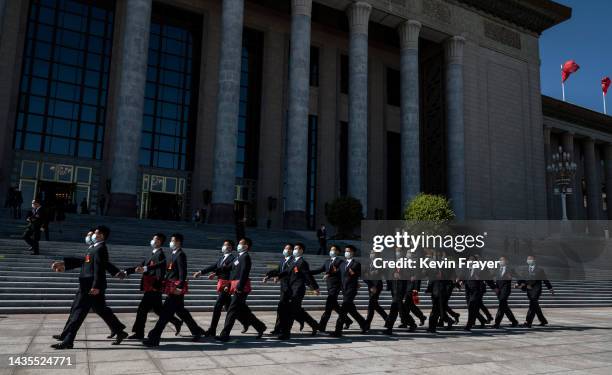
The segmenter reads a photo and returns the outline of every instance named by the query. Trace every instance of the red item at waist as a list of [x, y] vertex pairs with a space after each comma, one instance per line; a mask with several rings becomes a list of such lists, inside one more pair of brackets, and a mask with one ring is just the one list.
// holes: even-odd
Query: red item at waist
[[[168, 295], [173, 295], [175, 291], [180, 283], [180, 281], [178, 280], [165, 280], [163, 283], [163, 292]], [[188, 283], [189, 282], [185, 281], [181, 290], [180, 294], [183, 295], [187, 294], [188, 290]]]
[[231, 280], [219, 279], [218, 278], [217, 287], [216, 289], [218, 293], [220, 293], [224, 291], [229, 292], [231, 289]]
[[[231, 280], [230, 291], [231, 294], [234, 294], [236, 292], [239, 282], [239, 280]], [[251, 283], [250, 279], [247, 279], [247, 281], [245, 285], [243, 287], [242, 292], [247, 294], [251, 292], [252, 288], [251, 287]]]
[[142, 278], [143, 284], [142, 282], [143, 290], [144, 292], [157, 291], [159, 291], [159, 287], [161, 283], [160, 283], [158, 278], [154, 276], [147, 275], [143, 275]]

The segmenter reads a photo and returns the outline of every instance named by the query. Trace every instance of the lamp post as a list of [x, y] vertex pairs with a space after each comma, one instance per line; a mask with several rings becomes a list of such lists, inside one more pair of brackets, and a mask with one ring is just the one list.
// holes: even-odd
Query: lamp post
[[570, 152], [564, 152], [561, 146], [559, 146], [558, 151], [552, 154], [551, 163], [546, 168], [548, 173], [552, 176], [554, 185], [554, 194], [561, 196], [562, 218], [563, 222], [568, 220], [566, 202], [566, 195], [573, 194], [571, 185], [576, 171], [576, 164], [573, 160]]

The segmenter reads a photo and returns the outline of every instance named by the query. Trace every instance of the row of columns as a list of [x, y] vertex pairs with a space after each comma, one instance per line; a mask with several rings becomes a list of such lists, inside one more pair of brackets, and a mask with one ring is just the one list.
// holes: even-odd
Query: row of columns
[[[111, 178], [112, 205], [109, 214], [120, 215], [135, 214], [136, 205], [138, 158], [143, 111], [152, 0], [130, 0], [126, 5], [116, 116], [117, 124], [113, 139]], [[222, 0], [220, 55], [218, 69], [218, 84], [213, 174], [213, 191], [210, 221], [216, 223], [232, 223], [235, 192], [235, 175], [243, 21], [244, 17], [244, 0]], [[306, 224], [306, 209], [310, 47], [312, 0], [292, 0], [292, 17], [289, 74], [287, 145], [287, 178], [284, 223], [287, 228], [304, 228]], [[348, 194], [360, 200], [367, 217], [368, 191], [368, 28], [372, 6], [365, 1], [355, 1], [346, 10], [349, 23], [349, 69]], [[405, 203], [420, 192], [419, 45], [420, 22], [408, 19], [398, 27], [401, 44], [401, 81], [402, 198]], [[452, 37], [445, 43], [446, 69], [446, 112], [448, 156], [449, 195], [458, 218], [464, 218], [465, 204], [463, 98], [463, 47], [465, 40], [461, 37]]]
[[[580, 219], [580, 214], [583, 204], [582, 178], [584, 177], [586, 183], [587, 209], [587, 220], [612, 220], [612, 209], [611, 205], [612, 199], [612, 143], [604, 144], [603, 162], [604, 166], [602, 175], [600, 162], [596, 150], [596, 140], [591, 137], [576, 139], [574, 132], [564, 132], [560, 135], [559, 144], [565, 152], [569, 152], [577, 165], [577, 171], [571, 185], [573, 193], [567, 196], [567, 215], [570, 220]], [[550, 147], [551, 141], [551, 127], [544, 128], [546, 160], [548, 165], [551, 160], [550, 156], [554, 150]], [[605, 182], [605, 191], [608, 201], [607, 218], [602, 217], [602, 182]], [[555, 198], [549, 193], [549, 217], [553, 216], [552, 206]], [[552, 191], [554, 181], [549, 178], [549, 191]]]

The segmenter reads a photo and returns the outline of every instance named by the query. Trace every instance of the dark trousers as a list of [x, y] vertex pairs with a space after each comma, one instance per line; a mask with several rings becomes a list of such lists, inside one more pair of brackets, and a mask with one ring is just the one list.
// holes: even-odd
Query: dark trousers
[[538, 319], [541, 323], [548, 323], [543, 313], [539, 304], [539, 296], [528, 296], [529, 300], [529, 307], [527, 312], [526, 321], [530, 325], [533, 321], [535, 316], [537, 315]]
[[483, 316], [478, 312], [483, 304], [482, 300], [483, 296], [479, 290], [475, 290], [466, 286], [465, 292], [466, 294], [466, 300], [468, 307], [468, 320], [466, 326], [469, 330], [475, 323], [476, 319], [478, 319], [482, 325], [485, 321]]
[[432, 305], [432, 309], [429, 318], [429, 331], [435, 332], [439, 322], [444, 322], [452, 324], [453, 320], [448, 316], [446, 312], [447, 304], [447, 299], [445, 293], [432, 293], [431, 297]]
[[357, 310], [354, 301], [355, 295], [343, 295], [343, 299], [338, 320], [337, 320], [335, 329], [335, 333], [339, 334], [342, 333], [342, 329], [345, 322], [348, 316], [352, 316], [354, 320], [358, 322], [359, 326], [363, 329], [366, 328], [366, 321]]
[[148, 334], [148, 338], [154, 343], [159, 343], [163, 331], [168, 323], [171, 321], [175, 314], [187, 325], [192, 335], [202, 334], [203, 330], [195, 321], [190, 313], [186, 309], [184, 306], [184, 295], [168, 295], [164, 301], [159, 319], [155, 326]]
[[280, 305], [281, 311], [279, 315], [280, 323], [280, 333], [286, 335], [290, 335], [293, 324], [295, 320], [305, 322], [314, 329], [318, 329], [318, 323], [302, 308], [302, 302], [304, 297], [303, 293], [290, 297], [289, 300]]
[[24, 233], [22, 239], [31, 247], [33, 251], [37, 254], [39, 253], [39, 243], [41, 235], [41, 233], [40, 228], [32, 227], [28, 227]]
[[[325, 307], [324, 311], [321, 316], [319, 323], [319, 327], [321, 331], [325, 331], [327, 326], [328, 321], [331, 316], [332, 310], [339, 314], [341, 309], [338, 300], [338, 293], [332, 293], [327, 295]], [[352, 324], [352, 320], [347, 316], [345, 322], [348, 324]]]
[[321, 239], [320, 237], [319, 242], [319, 248], [317, 254], [318, 255], [325, 255], [326, 250], [327, 246], [327, 240], [325, 239]]
[[[208, 332], [213, 335], [216, 335], [217, 328], [223, 308], [228, 312], [231, 300], [231, 294], [224, 292], [219, 292], [218, 296], [214, 306], [213, 311], [211, 322]], [[246, 328], [248, 328], [248, 323], [243, 321], [241, 316], [236, 319]]]
[[495, 318], [495, 325], [499, 325], [503, 319], [504, 315], [513, 323], [517, 322], [508, 304], [508, 299], [509, 295], [504, 297], [498, 297], [499, 299], [499, 303], [497, 312]]
[[406, 297], [404, 301], [404, 308], [400, 312], [400, 317], [403, 324], [410, 325], [410, 321], [414, 322], [414, 319], [411, 318], [409, 314], [411, 313], [418, 319], [422, 321], [426, 321], [426, 318], [422, 311], [414, 302], [411, 290]]
[[[374, 287], [370, 288], [369, 287], [369, 297], [368, 310], [366, 318], [366, 322], [369, 327], [373, 319], [375, 312], [377, 312], [382, 318], [385, 322], [387, 320], [388, 316], [384, 309], [380, 306], [379, 301], [380, 295], [382, 291], [382, 287]], [[371, 289], [375, 289], [374, 291], [370, 290]]]
[[[136, 318], [132, 328], [132, 332], [139, 336], [144, 336], [144, 331], [148, 313], [152, 311], [159, 316], [161, 316], [163, 309], [162, 293], [154, 291], [144, 292], [144, 293], [137, 310]], [[180, 320], [173, 316], [170, 321], [175, 327], [181, 324]]]
[[485, 307], [484, 302], [481, 298], [481, 303], [480, 305], [479, 312], [481, 311], [484, 315], [488, 321], [494, 320], [490, 312], [486, 306]]
[[251, 325], [258, 331], [265, 330], [265, 324], [254, 315], [246, 303], [248, 295], [247, 293], [237, 293], [232, 295], [225, 321], [224, 327], [220, 335], [225, 337], [229, 336], [236, 320], [240, 319], [243, 325]]
[[96, 296], [89, 295], [89, 291], [80, 289], [75, 296], [68, 321], [61, 335], [64, 343], [72, 344], [80, 327], [91, 309], [102, 318], [109, 327], [113, 333], [122, 332], [126, 326], [121, 323], [112, 311], [106, 304], [104, 292], [102, 292]]

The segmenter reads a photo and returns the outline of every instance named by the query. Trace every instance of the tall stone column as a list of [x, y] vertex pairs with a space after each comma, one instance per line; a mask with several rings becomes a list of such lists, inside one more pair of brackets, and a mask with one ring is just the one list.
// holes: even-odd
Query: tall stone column
[[4, 18], [6, 5], [6, 0], [0, 0], [0, 36], [2, 33], [3, 22]]
[[599, 167], [595, 153], [595, 144], [593, 138], [588, 138], [583, 141], [585, 168], [585, 174], [587, 189], [587, 215], [588, 220], [599, 220], [602, 203], [601, 198], [601, 184], [599, 178]]
[[401, 180], [402, 202], [404, 204], [413, 198], [421, 191], [420, 152], [419, 93], [419, 33], [422, 25], [417, 21], [409, 20], [402, 23], [398, 28], [401, 51], [400, 59], [401, 81], [401, 103], [400, 107], [401, 135]]
[[612, 220], [612, 144], [608, 142], [605, 146], [604, 160], [605, 180], [606, 193], [607, 207], [607, 216], [608, 220]]
[[[582, 196], [581, 187], [578, 182], [578, 178], [574, 178], [571, 186], [572, 190], [572, 194], [571, 194], [566, 197], [567, 201], [567, 213], [568, 219], [573, 220], [578, 219], [578, 213], [579, 205], [582, 201]], [[564, 152], [569, 152], [573, 161], [578, 165], [580, 161], [577, 159], [577, 155], [575, 154], [574, 139], [574, 134], [570, 132], [566, 132], [562, 134], [561, 141], [561, 147]]]
[[348, 18], [350, 31], [349, 50], [349, 101], [348, 108], [349, 112], [348, 139], [348, 195], [360, 200], [363, 208], [364, 217], [367, 217], [368, 171], [368, 24], [372, 7], [369, 3], [358, 1], [351, 4], [346, 10]]
[[289, 84], [287, 146], [287, 173], [286, 198], [284, 216], [284, 227], [294, 229], [306, 229], [307, 221], [305, 216], [307, 183], [308, 143], [309, 80], [312, 0], [292, 0], [292, 14], [291, 45], [289, 61]]
[[244, 0], [223, 0], [222, 5], [220, 54], [219, 63], [217, 103], [213, 171], [213, 186], [211, 212], [209, 219], [210, 223], [229, 224], [234, 222], [235, 179], [235, 175], [240, 89], [241, 55], [244, 9]]
[[466, 212], [465, 191], [465, 140], [464, 117], [464, 100], [463, 63], [463, 51], [466, 39], [458, 35], [448, 39], [444, 44], [445, 58], [445, 75], [446, 79], [445, 90], [445, 111], [447, 131], [447, 166], [448, 194], [457, 219], [461, 220], [465, 219]]
[[131, 0], [125, 2], [125, 8], [124, 28], [122, 38], [122, 54], [119, 69], [121, 73], [118, 88], [115, 131], [112, 145], [111, 190], [111, 196], [108, 214], [115, 216], [135, 216], [137, 211], [137, 194], [139, 190], [137, 185], [140, 143], [143, 117], [145, 86], [147, 69], [152, 0]]

